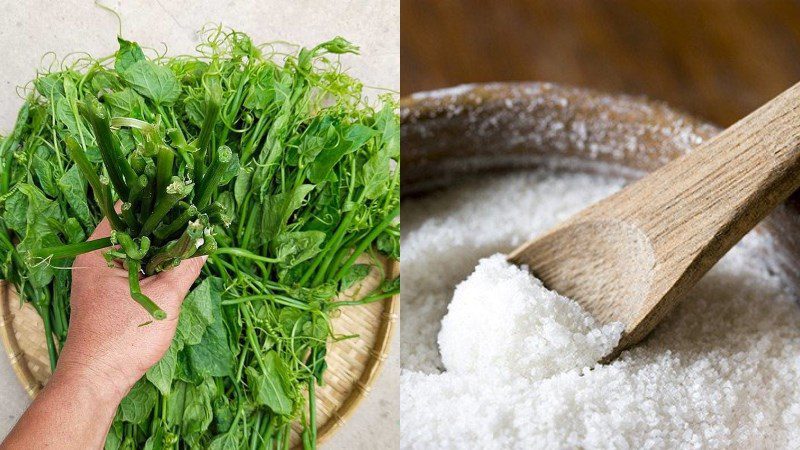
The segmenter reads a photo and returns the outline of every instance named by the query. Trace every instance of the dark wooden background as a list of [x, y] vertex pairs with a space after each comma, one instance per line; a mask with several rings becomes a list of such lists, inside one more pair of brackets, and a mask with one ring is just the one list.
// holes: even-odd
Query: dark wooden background
[[404, 94], [470, 82], [517, 80], [543, 80], [590, 87], [606, 91], [645, 95], [660, 100], [721, 125], [728, 125], [800, 80], [800, 1], [716, 0], [611, 1], [601, 0], [402, 0], [401, 5], [401, 89]]

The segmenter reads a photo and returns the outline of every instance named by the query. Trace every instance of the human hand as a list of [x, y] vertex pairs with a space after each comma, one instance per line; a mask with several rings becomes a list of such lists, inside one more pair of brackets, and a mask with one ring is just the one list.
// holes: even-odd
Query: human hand
[[[73, 264], [70, 321], [66, 342], [59, 359], [55, 375], [61, 372], [68, 372], [96, 384], [96, 389], [111, 390], [120, 400], [140, 377], [162, 357], [168, 348], [175, 333], [181, 304], [201, 270], [205, 257], [194, 258], [182, 261], [178, 267], [140, 280], [142, 292], [149, 297], [167, 313], [167, 319], [156, 321], [137, 303], [130, 297], [127, 271], [118, 267], [109, 267], [103, 255], [104, 249], [77, 256]], [[91, 239], [110, 236], [111, 229], [105, 218], [93, 233]]]

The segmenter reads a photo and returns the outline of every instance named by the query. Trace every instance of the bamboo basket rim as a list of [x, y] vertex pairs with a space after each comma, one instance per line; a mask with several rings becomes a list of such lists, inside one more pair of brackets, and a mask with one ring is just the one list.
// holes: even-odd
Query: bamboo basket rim
[[[384, 306], [380, 316], [381, 320], [375, 325], [377, 329], [374, 343], [369, 351], [369, 357], [364, 363], [360, 376], [354, 382], [350, 393], [331, 413], [329, 418], [318, 426], [317, 439], [318, 444], [322, 444], [331, 438], [341, 427], [345, 425], [361, 403], [369, 394], [373, 385], [378, 378], [388, 356], [396, 322], [399, 316], [399, 295], [395, 295], [378, 302]], [[10, 295], [11, 285], [5, 280], [0, 279], [0, 337], [16, 377], [32, 400], [43, 387], [31, 370], [22, 346], [16, 336], [13, 324], [14, 312], [11, 305], [16, 296]], [[386, 265], [387, 272], [393, 276], [399, 275], [399, 261], [388, 261]]]

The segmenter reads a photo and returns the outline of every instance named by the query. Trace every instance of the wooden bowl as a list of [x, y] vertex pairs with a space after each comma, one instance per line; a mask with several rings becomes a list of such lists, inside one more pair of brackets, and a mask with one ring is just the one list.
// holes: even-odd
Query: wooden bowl
[[[341, 308], [341, 314], [332, 318], [332, 327], [338, 335], [358, 335], [357, 338], [338, 341], [330, 345], [327, 355], [328, 368], [324, 377], [325, 384], [316, 388], [318, 431], [318, 442], [323, 442], [331, 437], [348, 419], [367, 395], [378, 376], [388, 353], [393, 330], [399, 314], [399, 297], [395, 296], [385, 300], [361, 306]], [[0, 335], [14, 370], [21, 384], [31, 397], [35, 397], [50, 376], [49, 356], [45, 343], [43, 322], [33, 307], [29, 303], [21, 304], [13, 290], [5, 281], [0, 280]], [[381, 284], [382, 276], [375, 267], [368, 277], [357, 286], [342, 294], [343, 299], [360, 299]], [[397, 263], [384, 260], [384, 271], [392, 277], [400, 273]], [[292, 441], [296, 444], [300, 440], [297, 427]], [[365, 257], [358, 262], [367, 263], [371, 260]]]
[[[653, 101], [621, 95], [610, 95], [588, 90], [543, 83], [495, 83], [470, 85], [416, 94], [401, 100], [402, 193], [404, 197], [421, 195], [433, 189], [445, 187], [463, 179], [489, 175], [493, 172], [546, 167], [559, 170], [606, 174], [635, 179], [686, 152], [719, 132], [716, 127]], [[771, 248], [764, 256], [774, 271], [785, 276], [796, 297], [800, 298], [800, 190], [758, 225], [756, 231], [770, 236]]]

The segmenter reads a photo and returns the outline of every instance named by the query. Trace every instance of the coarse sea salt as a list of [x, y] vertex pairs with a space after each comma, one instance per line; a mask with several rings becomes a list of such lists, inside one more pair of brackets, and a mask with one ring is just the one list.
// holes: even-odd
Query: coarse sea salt
[[489, 377], [517, 377], [535, 381], [571, 370], [593, 367], [600, 358], [610, 353], [619, 340], [624, 327], [620, 322], [601, 326], [575, 302], [548, 289], [524, 267], [518, 267], [508, 262], [502, 253], [480, 260], [474, 272], [463, 282], [457, 286], [446, 315], [442, 320], [438, 341], [443, 364], [447, 371], [456, 374], [473, 374]]
[[[401, 447], [409, 449], [638, 448], [790, 448], [800, 442], [800, 310], [782, 278], [767, 267], [762, 254], [770, 249], [766, 238], [751, 232], [718, 263], [646, 340], [608, 365], [592, 365], [594, 357], [613, 344], [620, 330], [586, 321], [578, 305], [546, 290], [522, 270], [506, 264], [500, 255], [480, 260], [496, 253], [505, 253], [587, 205], [621, 188], [623, 180], [590, 176], [532, 172], [476, 181], [417, 200], [403, 200], [403, 319], [401, 323]], [[511, 311], [502, 311], [501, 303], [507, 302]]]

